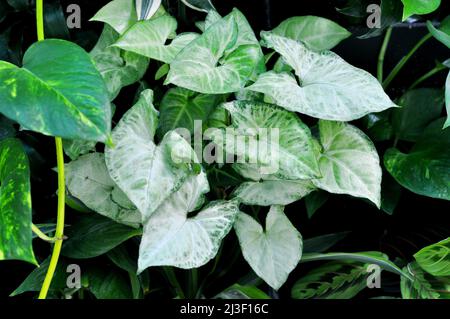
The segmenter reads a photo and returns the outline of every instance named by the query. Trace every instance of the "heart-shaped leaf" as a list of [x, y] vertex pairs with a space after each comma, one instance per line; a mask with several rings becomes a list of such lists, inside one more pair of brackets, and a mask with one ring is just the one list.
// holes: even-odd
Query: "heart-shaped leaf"
[[405, 20], [412, 15], [416, 14], [420, 15], [424, 15], [432, 12], [439, 8], [440, 4], [441, 4], [441, 0], [401, 0], [404, 6], [403, 15], [403, 19], [402, 17], [403, 22]]
[[144, 233], [141, 241], [138, 264], [138, 273], [151, 266], [173, 266], [186, 269], [199, 267], [205, 264], [216, 255], [222, 240], [231, 229], [238, 211], [237, 201], [217, 201], [209, 204], [193, 217], [188, 217], [188, 213], [200, 208], [204, 201], [204, 194], [209, 191], [209, 186], [205, 175], [202, 171], [199, 175], [190, 177], [181, 188], [160, 206], [144, 226]]
[[110, 140], [111, 110], [108, 94], [102, 78], [96, 69], [89, 55], [80, 47], [73, 43], [62, 40], [50, 39], [33, 44], [24, 55], [22, 68], [0, 60], [0, 112], [21, 124], [24, 128], [42, 133], [46, 135], [57, 136], [70, 139], [80, 139], [104, 142]]
[[30, 170], [27, 156], [20, 141], [12, 138], [8, 138], [0, 141], [0, 249], [0, 260], [22, 260], [38, 265], [34, 256], [32, 244], [31, 215], [30, 171]]
[[332, 193], [341, 194], [347, 194], [368, 199], [380, 208], [381, 179], [382, 173], [377, 152], [373, 144], [365, 134], [354, 126], [341, 122], [323, 121], [319, 120], [320, 140], [323, 150], [319, 160], [319, 165], [322, 176], [323, 177], [312, 181], [317, 187]]
[[258, 276], [273, 288], [277, 290], [282, 286], [287, 279], [290, 272], [294, 270], [301, 258], [302, 252], [302, 238], [300, 234], [285, 215], [282, 206], [272, 206], [267, 216], [265, 229], [256, 221], [251, 217], [241, 212], [237, 217], [234, 227], [237, 234], [244, 258], [249, 264]]
[[272, 99], [274, 103], [291, 111], [306, 114], [310, 116], [322, 119], [345, 121], [355, 120], [367, 114], [384, 110], [396, 106], [386, 94], [377, 79], [367, 72], [350, 65], [337, 55], [330, 51], [316, 52], [309, 50], [303, 43], [268, 32], [262, 32], [261, 35], [267, 47], [272, 48], [280, 54], [288, 65], [294, 69], [299, 81], [289, 73], [276, 73], [272, 71], [262, 74], [254, 84], [248, 87], [249, 90], [264, 93]]

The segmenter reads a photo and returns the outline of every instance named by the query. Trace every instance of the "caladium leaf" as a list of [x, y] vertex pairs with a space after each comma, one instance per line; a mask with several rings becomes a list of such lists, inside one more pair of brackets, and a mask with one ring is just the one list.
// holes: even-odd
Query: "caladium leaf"
[[159, 8], [161, 4], [161, 0], [135, 0], [135, 4], [137, 13], [137, 19], [140, 20], [147, 20], [151, 18], [157, 11]]
[[255, 71], [260, 68], [263, 56], [261, 49], [246, 19], [238, 10], [234, 9], [232, 13], [221, 19], [210, 27], [199, 37], [187, 45], [176, 57], [170, 65], [170, 70], [165, 82], [167, 84], [171, 83], [200, 93], [211, 94], [231, 93], [243, 88]]
[[442, 129], [444, 118], [437, 120], [430, 124], [421, 137], [413, 147], [409, 153], [405, 154], [394, 148], [387, 150], [384, 156], [384, 163], [386, 168], [399, 184], [413, 192], [422, 195], [435, 198], [450, 200], [450, 186], [448, 182], [450, 179], [450, 154], [448, 151], [450, 147], [450, 129]]
[[268, 32], [262, 32], [261, 35], [267, 46], [280, 53], [286, 63], [294, 69], [300, 83], [300, 86], [294, 77], [287, 73], [276, 73], [272, 71], [262, 74], [254, 84], [248, 87], [248, 89], [266, 94], [278, 105], [291, 111], [306, 114], [310, 116], [322, 119], [345, 121], [355, 120], [367, 114], [384, 110], [396, 106], [385, 93], [377, 79], [367, 72], [350, 65], [332, 51], [313, 52], [300, 42]]
[[194, 132], [194, 121], [202, 121], [202, 123], [206, 123], [217, 105], [225, 99], [220, 95], [208, 95], [195, 92], [182, 88], [177, 87], [167, 91], [162, 100], [159, 108], [160, 112], [160, 130], [162, 135], [166, 134], [169, 131], [178, 128], [185, 128], [189, 130], [191, 134]]
[[358, 197], [366, 198], [373, 202], [378, 207], [380, 207], [381, 179], [382, 173], [377, 152], [373, 144], [367, 136], [357, 128], [351, 125], [341, 122], [336, 122], [319, 120], [320, 140], [323, 150], [319, 160], [319, 165], [322, 177], [312, 181], [317, 187], [332, 193], [341, 194], [346, 194]]
[[[171, 63], [175, 57], [184, 47], [200, 36], [196, 33], [184, 33], [179, 35], [174, 39], [175, 32], [177, 27], [177, 23], [176, 19], [168, 15], [164, 15], [159, 18], [138, 22], [125, 32], [122, 36], [114, 45], [116, 47], [142, 55], [166, 63]], [[169, 38], [174, 40], [169, 44], [165, 44]]]
[[253, 182], [246, 182], [240, 185], [232, 194], [234, 197], [238, 198], [241, 203], [248, 205], [268, 206], [273, 205], [287, 205], [299, 200], [307, 195], [316, 188], [310, 181], [307, 181], [267, 180], [269, 181]]
[[195, 10], [199, 11], [208, 12], [215, 11], [215, 9], [211, 1], [209, 0], [181, 0], [185, 5]]
[[110, 177], [105, 162], [104, 155], [100, 153], [92, 153], [80, 157], [79, 159], [66, 164], [66, 182], [68, 191], [85, 205], [89, 208], [104, 216], [108, 217], [118, 222], [135, 227], [139, 226], [141, 219], [141, 215], [137, 209]]
[[24, 128], [42, 133], [42, 134], [72, 139], [80, 139], [104, 142], [110, 140], [111, 110], [108, 95], [103, 79], [96, 69], [88, 54], [80, 47], [73, 43], [64, 40], [50, 39], [33, 44], [27, 51], [24, 56], [22, 68], [0, 60], [0, 112], [21, 124]]
[[110, 174], [115, 183], [120, 187], [141, 213], [143, 222], [145, 222], [160, 204], [164, 201], [174, 192], [178, 190], [191, 172], [191, 165], [179, 165], [173, 161], [178, 160], [186, 154], [190, 156], [193, 151], [190, 145], [180, 136], [174, 132], [169, 132], [158, 147], [153, 141], [158, 121], [158, 114], [152, 103], [154, 93], [150, 90], [146, 90], [141, 93], [141, 98], [122, 118], [113, 131], [113, 137], [116, 144], [114, 148], [106, 148], [105, 153], [106, 163]]
[[[271, 105], [259, 102], [241, 101], [235, 101], [222, 105], [229, 112], [232, 119], [232, 130], [225, 130], [226, 135], [216, 134], [211, 139], [220, 147], [224, 147], [227, 153], [238, 155], [238, 161], [233, 167], [245, 177], [257, 181], [261, 179], [271, 180], [276, 179], [293, 180], [313, 178], [320, 176], [312, 137], [308, 127], [302, 123], [296, 115]], [[248, 145], [241, 145], [238, 139], [234, 139], [235, 135], [239, 136], [250, 136], [255, 143], [248, 141]]]
[[394, 109], [392, 113], [392, 122], [396, 138], [399, 139], [414, 142], [421, 136], [425, 128], [433, 121], [440, 117], [444, 102], [444, 95], [441, 89], [420, 88], [414, 90], [408, 91], [399, 99], [398, 104], [402, 106], [402, 108]]
[[405, 20], [412, 15], [416, 14], [421, 15], [427, 14], [437, 10], [441, 3], [441, 0], [401, 0], [404, 6], [403, 15], [403, 19], [402, 17], [403, 22]]
[[199, 175], [190, 177], [181, 188], [159, 207], [144, 226], [144, 231], [140, 247], [138, 265], [138, 273], [149, 267], [167, 265], [186, 269], [199, 267], [205, 264], [216, 255], [222, 240], [231, 229], [238, 211], [237, 201], [216, 201], [209, 204], [193, 217], [188, 217], [188, 213], [197, 210], [204, 203], [204, 194], [209, 191], [209, 185], [205, 175], [202, 171]]
[[317, 51], [330, 50], [343, 40], [349, 37], [351, 33], [336, 23], [325, 18], [314, 16], [299, 16], [297, 17], [292, 17], [285, 20], [272, 31], [275, 34], [305, 43], [310, 49]]
[[38, 265], [34, 256], [32, 244], [32, 233], [31, 226], [32, 222], [31, 205], [30, 178], [30, 170], [27, 156], [19, 139], [8, 138], [0, 141], [0, 249], [0, 260], [21, 260]]
[[116, 42], [119, 37], [118, 33], [106, 24], [96, 45], [90, 54], [98, 70], [102, 76], [107, 86], [111, 101], [115, 99], [123, 87], [130, 85], [140, 80], [147, 70], [149, 63], [149, 58], [134, 53], [121, 50], [111, 46]]
[[277, 290], [282, 286], [287, 279], [290, 272], [294, 270], [301, 258], [302, 252], [302, 238], [300, 234], [290, 222], [283, 212], [283, 206], [272, 206], [266, 218], [266, 226], [264, 230], [261, 225], [251, 217], [241, 212], [237, 217], [234, 227], [245, 259], [258, 276], [273, 288]]
[[432, 245], [425, 247], [415, 254], [414, 253], [414, 257], [421, 268], [423, 269], [433, 276], [446, 277], [450, 276], [450, 238], [446, 239]]

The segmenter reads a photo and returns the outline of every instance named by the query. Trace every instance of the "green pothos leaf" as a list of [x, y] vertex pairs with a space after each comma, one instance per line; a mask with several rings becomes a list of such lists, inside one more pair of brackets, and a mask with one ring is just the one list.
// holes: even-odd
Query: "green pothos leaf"
[[367, 114], [384, 110], [396, 106], [386, 94], [377, 79], [367, 72], [350, 65], [332, 51], [313, 52], [300, 42], [268, 32], [262, 32], [261, 36], [266, 46], [272, 48], [280, 54], [288, 65], [294, 69], [299, 80], [300, 86], [295, 77], [288, 73], [277, 73], [272, 71], [262, 74], [254, 84], [248, 87], [249, 90], [260, 92], [265, 94], [272, 99], [274, 103], [291, 111], [306, 114], [313, 117], [330, 120], [347, 121], [357, 119]]
[[341, 194], [346, 194], [358, 197], [367, 198], [380, 208], [381, 203], [381, 181], [382, 173], [377, 152], [373, 144], [367, 136], [357, 128], [351, 125], [341, 122], [324, 121], [319, 120], [320, 141], [323, 148], [319, 160], [319, 165], [322, 176], [321, 178], [313, 180], [315, 186], [332, 193]]
[[186, 269], [200, 267], [216, 256], [222, 240], [231, 229], [238, 211], [238, 204], [234, 201], [219, 201], [211, 202], [193, 217], [188, 217], [188, 213], [192, 212], [200, 208], [204, 201], [204, 194], [209, 191], [209, 185], [205, 175], [202, 171], [199, 175], [188, 178], [181, 188], [167, 199], [146, 222], [139, 251], [138, 272], [142, 272], [146, 268], [152, 266], [173, 266]]
[[290, 222], [283, 212], [284, 206], [272, 206], [266, 218], [266, 224], [264, 229], [260, 224], [247, 214], [240, 213], [237, 218], [234, 227], [237, 234], [244, 258], [249, 264], [258, 276], [273, 288], [277, 290], [282, 286], [287, 279], [289, 274], [297, 265], [300, 260], [302, 253], [302, 238], [300, 234]]
[[0, 112], [19, 123], [22, 127], [48, 135], [72, 139], [80, 139], [105, 142], [110, 140], [111, 110], [107, 90], [102, 78], [96, 69], [89, 55], [80, 47], [73, 43], [64, 40], [50, 39], [33, 44], [27, 51], [24, 56], [22, 68], [0, 60]]
[[70, 193], [81, 201], [89, 208], [104, 216], [111, 218], [117, 222], [136, 227], [138, 227], [141, 221], [141, 216], [138, 210], [117, 185], [114, 183], [109, 174], [105, 162], [104, 155], [100, 153], [92, 153], [80, 157], [76, 160], [66, 164], [66, 178], [67, 188]]
[[187, 45], [176, 57], [170, 65], [170, 70], [165, 82], [167, 84], [171, 83], [200, 93], [213, 94], [232, 93], [242, 88], [257, 70], [263, 66], [263, 56], [260, 46], [247, 21], [240, 11], [234, 8], [233, 12], [212, 25], [199, 37]]
[[437, 10], [441, 3], [441, 0], [401, 0], [404, 6], [403, 15], [403, 19], [402, 17], [403, 22], [405, 20], [412, 15], [416, 14], [421, 15], [427, 14]]
[[8, 138], [0, 141], [0, 249], [0, 260], [22, 260], [37, 265], [32, 246], [31, 213], [30, 170], [27, 156], [20, 141], [12, 138]]

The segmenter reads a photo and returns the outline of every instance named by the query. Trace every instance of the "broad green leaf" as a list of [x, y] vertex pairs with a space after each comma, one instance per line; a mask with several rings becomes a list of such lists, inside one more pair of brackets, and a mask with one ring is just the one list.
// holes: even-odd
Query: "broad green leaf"
[[255, 182], [246, 182], [242, 184], [234, 191], [232, 195], [237, 198], [242, 204], [263, 206], [280, 205], [288, 205], [304, 197], [316, 188], [314, 186], [310, 181], [299, 181], [272, 180], [267, 181]]
[[86, 272], [86, 276], [89, 283], [88, 288], [91, 293], [98, 299], [131, 299], [133, 295], [128, 282], [127, 278], [120, 273], [116, 271], [103, 267], [94, 266], [88, 268]]
[[129, 227], [115, 222], [108, 218], [94, 214], [82, 218], [68, 229], [66, 234], [68, 238], [64, 243], [62, 253], [64, 256], [77, 259], [84, 259], [96, 257], [106, 253], [119, 245], [125, 241], [131, 238], [142, 234], [142, 230]]
[[236, 283], [219, 294], [214, 298], [221, 299], [271, 299], [266, 293], [254, 286], [245, 285], [241, 285]]
[[294, 285], [291, 291], [292, 298], [297, 299], [350, 299], [354, 297], [365, 288], [367, 287], [367, 277], [369, 273], [367, 270], [369, 265], [356, 262], [331, 262], [315, 268], [297, 281]]
[[406, 20], [410, 16], [415, 14], [422, 15], [428, 14], [438, 9], [441, 3], [441, 0], [401, 0], [404, 6], [403, 15], [402, 21]]
[[37, 265], [32, 246], [32, 233], [31, 226], [32, 220], [31, 203], [30, 180], [30, 171], [28, 158], [19, 139], [8, 138], [0, 141], [0, 244], [0, 260], [22, 260]]
[[294, 270], [300, 260], [302, 253], [302, 238], [300, 234], [285, 215], [282, 206], [272, 206], [266, 218], [266, 224], [264, 229], [260, 224], [247, 214], [240, 213], [237, 217], [234, 227], [237, 234], [244, 258], [259, 277], [277, 291], [287, 279], [290, 272]]
[[310, 49], [317, 51], [330, 50], [343, 40], [349, 37], [351, 33], [333, 21], [321, 17], [313, 16], [300, 16], [298, 17], [292, 17], [285, 20], [272, 31], [275, 34], [305, 43]]
[[312, 218], [312, 217], [316, 212], [321, 207], [325, 204], [329, 197], [329, 193], [326, 192], [321, 190], [316, 190], [310, 194], [305, 197], [305, 204], [308, 216], [308, 218]]
[[118, 186], [114, 183], [109, 174], [105, 162], [103, 153], [92, 153], [82, 156], [76, 160], [66, 164], [66, 180], [67, 188], [70, 194], [81, 200], [83, 204], [94, 211], [119, 223], [122, 223], [134, 227], [138, 227], [141, 221], [141, 216], [139, 212]]
[[300, 85], [294, 77], [287, 73], [276, 73], [272, 71], [262, 74], [254, 84], [248, 87], [249, 90], [264, 93], [272, 99], [274, 103], [291, 111], [306, 114], [313, 117], [331, 120], [348, 121], [357, 119], [369, 113], [382, 111], [396, 106], [385, 93], [377, 79], [367, 72], [350, 65], [332, 51], [313, 52], [300, 42], [268, 32], [262, 32], [261, 35], [267, 47], [275, 50], [281, 55], [286, 63], [294, 69]]
[[417, 263], [413, 262], [407, 265], [404, 269], [404, 271], [409, 273], [413, 278], [413, 280], [409, 280], [403, 277], [402, 276], [400, 285], [402, 297], [404, 299], [446, 299], [450, 298], [450, 285], [448, 282], [448, 277], [440, 278], [434, 277], [424, 272]]
[[412, 142], [416, 141], [422, 134], [425, 128], [433, 121], [440, 117], [444, 102], [444, 96], [442, 90], [438, 89], [430, 89], [425, 88], [421, 89], [417, 89], [406, 92], [399, 100], [398, 103], [403, 108], [394, 109], [392, 113], [392, 122], [396, 138], [399, 139]]
[[384, 156], [384, 163], [386, 168], [399, 184], [413, 192], [422, 195], [435, 198], [450, 200], [450, 154], [448, 150], [450, 149], [450, 128], [442, 130], [444, 118], [437, 120], [430, 124], [408, 154], [403, 153], [394, 148], [387, 150]]
[[160, 8], [161, 4], [161, 0], [135, 0], [135, 5], [137, 12], [137, 19], [140, 20], [147, 20], [154, 16], [158, 9]]
[[194, 121], [202, 121], [201, 124], [206, 124], [212, 112], [216, 109], [217, 105], [225, 99], [220, 95], [209, 95], [197, 93], [183, 88], [176, 87], [167, 91], [162, 100], [159, 107], [160, 113], [160, 133], [163, 135], [169, 131], [178, 128], [186, 128], [192, 135], [194, 132]]
[[[50, 256], [41, 263], [39, 267], [35, 268], [25, 279], [10, 295], [11, 297], [19, 295], [26, 292], [37, 292], [41, 290], [43, 282], [47, 272], [50, 261]], [[49, 289], [49, 293], [63, 291], [67, 286], [66, 282], [68, 274], [66, 271], [68, 264], [69, 264], [65, 258], [60, 258], [56, 266], [55, 272]]]
[[402, 276], [409, 280], [412, 280], [412, 276], [407, 272], [406, 272], [401, 269], [395, 264], [389, 260], [388, 256], [380, 252], [374, 251], [369, 252], [347, 253], [332, 252], [328, 253], [304, 253], [301, 262], [323, 261], [326, 260], [349, 261], [357, 261], [370, 264], [374, 264], [378, 265], [385, 270]]
[[[232, 166], [245, 177], [257, 181], [261, 179], [270, 180], [276, 179], [291, 180], [307, 179], [319, 176], [319, 171], [312, 137], [309, 128], [294, 114], [271, 105], [258, 102], [240, 101], [235, 101], [222, 105], [230, 113], [232, 120], [232, 126], [223, 132], [210, 132], [215, 136], [211, 139], [221, 148], [225, 149], [227, 153], [238, 155], [238, 161]], [[244, 144], [241, 137], [248, 137], [248, 141]]]
[[110, 140], [111, 110], [106, 88], [102, 78], [96, 69], [89, 55], [80, 47], [68, 41], [54, 39], [50, 39], [33, 44], [26, 52], [23, 59], [23, 67], [21, 68], [0, 60], [0, 112], [19, 123], [26, 129], [36, 131], [46, 135], [57, 136], [70, 139], [80, 139], [104, 142]]
[[100, 9], [89, 21], [98, 21], [106, 23], [110, 25], [116, 31], [121, 34], [138, 21], [137, 13], [135, 5], [135, 1], [131, 0], [113, 0]]
[[[177, 54], [187, 45], [200, 36], [196, 33], [183, 33], [174, 38], [177, 25], [176, 19], [168, 15], [164, 15], [159, 18], [138, 22], [123, 34], [113, 46], [129, 51], [166, 63], [171, 63]], [[166, 44], [167, 39], [174, 39], [170, 44]]]
[[350, 232], [341, 232], [339, 233], [335, 233], [318, 236], [311, 238], [303, 240], [303, 254], [310, 253], [321, 253], [326, 251], [333, 246], [338, 242], [345, 238]]
[[441, 23], [439, 28], [434, 27], [434, 26], [431, 21], [427, 21], [427, 27], [429, 31], [436, 39], [449, 48], [450, 48], [450, 16], [446, 17]]
[[193, 217], [188, 217], [188, 214], [200, 208], [204, 201], [204, 194], [209, 191], [209, 185], [205, 175], [202, 171], [199, 175], [190, 177], [181, 188], [164, 202], [149, 219], [145, 224], [139, 254], [138, 273], [151, 266], [173, 266], [185, 269], [197, 268], [205, 264], [215, 257], [223, 239], [231, 229], [239, 209], [236, 201], [219, 201], [211, 202]]
[[450, 73], [449, 73], [446, 80], [445, 89], [445, 99], [447, 114], [447, 118], [445, 122], [443, 127], [444, 129], [449, 127], [450, 125]]
[[113, 136], [115, 144], [115, 148], [106, 148], [105, 152], [106, 164], [111, 177], [140, 211], [142, 215], [142, 221], [145, 222], [156, 209], [173, 193], [178, 190], [191, 172], [191, 165], [178, 165], [173, 161], [185, 155], [190, 156], [193, 151], [190, 145], [179, 135], [174, 132], [169, 132], [158, 146], [153, 142], [158, 120], [158, 114], [153, 105], [153, 91], [145, 90], [138, 101], [122, 118], [113, 131]]
[[117, 40], [119, 38], [119, 34], [109, 26], [105, 25], [102, 33], [96, 45], [90, 54], [98, 70], [106, 83], [110, 98], [110, 100], [114, 100], [117, 96], [122, 88], [136, 82], [142, 78], [148, 67], [149, 63], [149, 59], [143, 56], [130, 52], [124, 51], [112, 46]]
[[414, 255], [414, 257], [421, 268], [429, 273], [434, 276], [443, 277], [450, 277], [450, 238], [446, 239], [432, 245], [426, 247], [422, 249]]
[[170, 65], [170, 70], [165, 82], [167, 84], [172, 84], [205, 94], [214, 94], [231, 93], [243, 88], [248, 81], [261, 66], [263, 55], [258, 42], [246, 19], [238, 10], [234, 9], [231, 13], [211, 26], [199, 37], [187, 45], [176, 57]]
[[382, 173], [377, 152], [373, 144], [365, 134], [357, 128], [351, 125], [341, 122], [323, 121], [319, 121], [320, 141], [323, 149], [319, 159], [319, 165], [322, 176], [321, 178], [313, 180], [315, 186], [331, 193], [342, 194], [346, 194], [357, 197], [366, 198], [373, 202], [379, 208], [380, 204], [381, 181]]
[[212, 0], [181, 0], [184, 4], [190, 8], [191, 8], [198, 11], [208, 12], [215, 11], [215, 9], [211, 1]]

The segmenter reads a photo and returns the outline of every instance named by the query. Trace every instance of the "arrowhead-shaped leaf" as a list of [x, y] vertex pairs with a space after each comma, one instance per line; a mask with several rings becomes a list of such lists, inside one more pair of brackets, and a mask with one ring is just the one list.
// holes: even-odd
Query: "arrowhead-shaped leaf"
[[24, 55], [22, 68], [0, 60], [0, 112], [21, 124], [24, 128], [42, 133], [42, 134], [72, 139], [80, 139], [105, 142], [109, 139], [111, 116], [111, 111], [108, 94], [102, 78], [96, 69], [89, 55], [80, 47], [68, 41], [50, 39], [33, 44]]
[[302, 238], [300, 234], [285, 215], [282, 206], [272, 206], [267, 216], [265, 229], [256, 221], [251, 217], [241, 212], [237, 217], [234, 227], [245, 259], [259, 277], [260, 277], [273, 288], [277, 290], [282, 286], [287, 279], [290, 272], [294, 270], [301, 258], [302, 252]]
[[0, 244], [0, 260], [23, 260], [37, 265], [32, 246], [31, 213], [30, 170], [27, 156], [19, 139], [8, 138], [0, 141]]
[[319, 165], [322, 176], [323, 177], [312, 181], [316, 186], [329, 192], [339, 194], [345, 194], [368, 199], [380, 208], [381, 179], [382, 173], [377, 152], [373, 144], [365, 134], [354, 126], [341, 122], [323, 121], [319, 121], [320, 139], [323, 150], [319, 160]]
[[348, 121], [357, 119], [367, 114], [384, 110], [396, 106], [386, 94], [377, 79], [367, 72], [350, 65], [336, 54], [330, 51], [315, 52], [310, 50], [300, 42], [268, 32], [262, 32], [261, 35], [267, 46], [277, 51], [288, 65], [294, 69], [299, 81], [299, 85], [295, 77], [287, 73], [276, 73], [272, 71], [262, 74], [254, 84], [248, 87], [249, 90], [260, 92], [265, 94], [272, 99], [274, 103], [291, 111], [306, 114], [313, 117], [330, 120]]
[[209, 204], [193, 217], [188, 217], [188, 213], [200, 208], [204, 201], [204, 194], [209, 191], [209, 186], [205, 175], [202, 171], [199, 175], [190, 177], [179, 190], [166, 200], [155, 212], [144, 226], [144, 233], [141, 241], [138, 264], [138, 273], [151, 266], [173, 266], [186, 269], [199, 267], [205, 264], [216, 255], [222, 240], [231, 229], [239, 208], [236, 201], [217, 201]]

